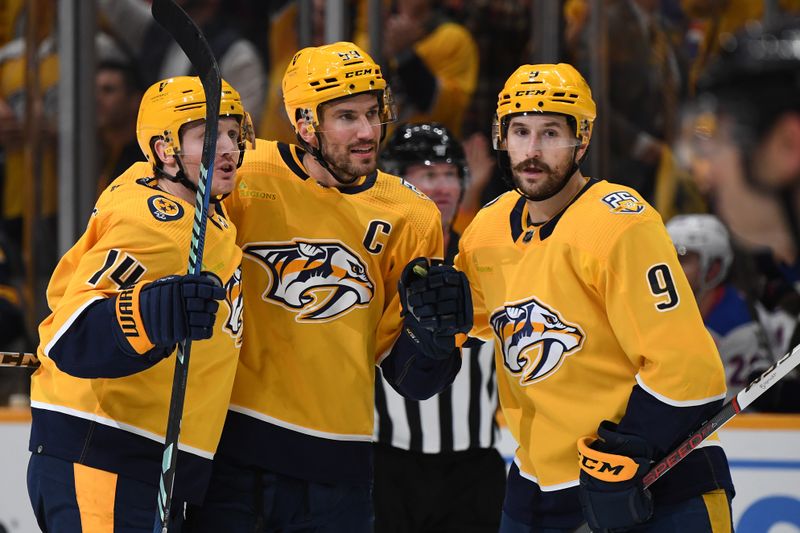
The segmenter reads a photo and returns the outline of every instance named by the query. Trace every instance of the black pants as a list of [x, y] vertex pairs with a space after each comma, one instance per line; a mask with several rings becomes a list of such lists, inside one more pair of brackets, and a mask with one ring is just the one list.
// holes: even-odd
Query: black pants
[[494, 448], [437, 454], [426, 454], [411, 452], [377, 444], [374, 450], [374, 482], [373, 497], [375, 508], [375, 533], [496, 533], [499, 527], [505, 488], [506, 472], [504, 461]]
[[202, 506], [189, 508], [183, 532], [200, 533], [366, 533], [372, 531], [372, 508], [369, 485], [326, 484], [303, 480], [264, 470], [238, 465], [219, 455], [215, 459], [211, 483]]

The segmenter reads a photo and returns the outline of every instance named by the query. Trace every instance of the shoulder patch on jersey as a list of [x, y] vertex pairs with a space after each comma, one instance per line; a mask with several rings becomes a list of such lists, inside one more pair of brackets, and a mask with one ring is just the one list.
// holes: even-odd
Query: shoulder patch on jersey
[[414, 185], [402, 178], [400, 178], [402, 185], [411, 190], [415, 193], [420, 197], [427, 200], [430, 200], [430, 198], [416, 187]]
[[180, 219], [183, 215], [183, 208], [181, 205], [174, 201], [161, 195], [156, 195], [148, 198], [148, 204], [150, 211], [154, 218], [160, 221], [170, 221]]
[[353, 251], [340, 241], [320, 241], [296, 240], [291, 242], [265, 243], [250, 243], [243, 248], [244, 254], [257, 261], [270, 274], [269, 286], [262, 296], [265, 301], [279, 305], [295, 313], [297, 322], [317, 322], [331, 320], [356, 308], [368, 306], [374, 296], [375, 286], [369, 275], [366, 263]]
[[581, 349], [585, 335], [579, 325], [563, 322], [557, 311], [552, 310], [534, 298], [530, 298], [522, 301], [506, 304], [491, 315], [490, 322], [495, 334], [501, 343], [505, 368], [510, 373], [519, 377], [519, 381], [522, 386], [527, 386], [547, 378], [558, 370], [566, 357]]
[[626, 191], [618, 191], [606, 195], [601, 200], [610, 207], [611, 212], [617, 214], [638, 214], [643, 212], [645, 208], [645, 204], [638, 198]]

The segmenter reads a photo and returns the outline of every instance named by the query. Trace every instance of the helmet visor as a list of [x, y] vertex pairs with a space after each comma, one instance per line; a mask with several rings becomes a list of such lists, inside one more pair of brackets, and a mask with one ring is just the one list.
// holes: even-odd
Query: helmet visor
[[574, 135], [574, 131], [569, 125], [565, 128], [545, 123], [535, 128], [523, 123], [512, 123], [513, 118], [521, 116], [542, 116], [542, 113], [521, 113], [507, 116], [500, 121], [495, 117], [492, 130], [493, 146], [495, 150], [512, 152], [536, 150], [547, 150], [577, 147], [581, 145], [581, 140]]
[[[306, 120], [315, 124], [315, 131], [324, 133], [343, 134], [352, 133], [364, 128], [374, 128], [380, 131], [384, 126], [397, 120], [397, 110], [390, 90], [387, 86], [383, 91], [371, 91], [378, 97], [374, 105], [365, 106], [354, 101], [348, 96], [329, 101], [319, 106], [320, 117], [316, 117], [319, 121], [314, 121], [314, 117], [307, 115]], [[353, 105], [347, 105], [342, 102], [353, 102]]]
[[[221, 117], [217, 137], [215, 153], [216, 157], [230, 156], [235, 162], [240, 160], [247, 146], [246, 141], [252, 140], [252, 126], [247, 115], [242, 125], [240, 117], [231, 117], [237, 119], [238, 124], [234, 127], [225, 121], [226, 117]], [[204, 128], [194, 128], [205, 124], [205, 120], [199, 120], [189, 124], [192, 129], [187, 129], [185, 124], [180, 131], [181, 141], [180, 150], [175, 152], [181, 156], [184, 162], [199, 161], [202, 156]]]

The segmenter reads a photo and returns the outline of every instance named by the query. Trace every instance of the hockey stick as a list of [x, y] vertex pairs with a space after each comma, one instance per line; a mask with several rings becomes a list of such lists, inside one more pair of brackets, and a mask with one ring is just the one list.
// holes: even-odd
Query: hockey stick
[[[766, 392], [770, 388], [797, 367], [800, 363], [800, 345], [798, 345], [771, 366], [757, 378], [741, 390], [712, 417], [671, 452], [653, 466], [643, 479], [644, 489], [650, 486], [694, 450], [711, 435]], [[583, 533], [589, 530], [585, 523], [572, 533]]]
[[[216, 148], [221, 91], [221, 74], [216, 60], [202, 32], [187, 14], [172, 0], [154, 0], [152, 6], [152, 16], [166, 31], [170, 33], [183, 50], [201, 79], [206, 99], [206, 118], [199, 178], [195, 203], [194, 219], [188, 265], [188, 273], [201, 274], [203, 252]], [[155, 520], [154, 533], [166, 533], [168, 529], [177, 461], [179, 436], [186, 390], [191, 346], [191, 339], [179, 344], [173, 381], [159, 485], [157, 506], [158, 510]]]
[[751, 404], [765, 392], [800, 364], [800, 344], [790, 352], [785, 355], [749, 384], [724, 405], [720, 411], [693, 433], [676, 448], [660, 461], [653, 466], [643, 479], [644, 487], [650, 486], [701, 444], [705, 439], [718, 430], [739, 413]]

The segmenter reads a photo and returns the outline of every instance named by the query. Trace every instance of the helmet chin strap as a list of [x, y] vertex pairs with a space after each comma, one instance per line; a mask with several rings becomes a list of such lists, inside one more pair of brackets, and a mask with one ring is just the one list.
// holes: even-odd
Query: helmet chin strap
[[348, 181], [343, 180], [339, 175], [326, 160], [322, 152], [322, 139], [318, 132], [314, 132], [320, 148], [315, 147], [306, 141], [297, 133], [296, 135], [298, 142], [303, 149], [314, 157], [314, 158], [325, 170], [331, 174], [335, 181], [343, 185], [349, 185], [358, 180], [358, 176]]
[[[163, 178], [183, 186], [194, 194], [197, 194], [198, 190], [197, 186], [187, 178], [185, 168], [181, 159], [178, 155], [174, 155], [179, 168], [178, 172], [174, 175], [168, 173], [163, 168], [155, 167], [155, 173], [158, 178]], [[213, 204], [218, 203], [225, 199], [229, 194], [224, 194], [210, 197], [209, 202]]]

